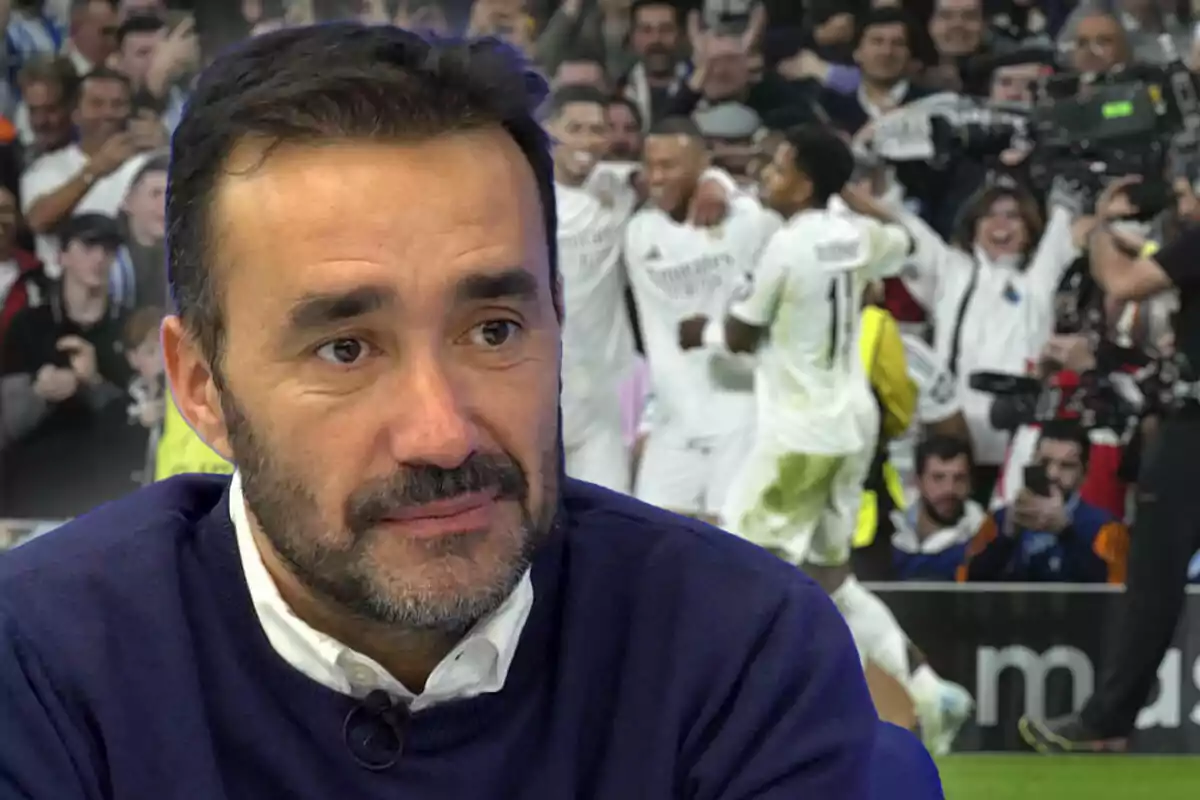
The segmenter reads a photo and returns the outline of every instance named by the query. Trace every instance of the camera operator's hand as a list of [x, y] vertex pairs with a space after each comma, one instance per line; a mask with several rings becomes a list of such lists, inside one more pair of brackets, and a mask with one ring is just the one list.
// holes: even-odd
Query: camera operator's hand
[[1051, 495], [1047, 497], [1036, 494], [1025, 487], [1019, 492], [1011, 508], [1012, 519], [1020, 529], [1060, 534], [1070, 526], [1070, 518], [1066, 510], [1065, 500], [1057, 487], [1051, 487]]
[[1138, 213], [1138, 208], [1129, 200], [1128, 189], [1143, 180], [1140, 176], [1126, 176], [1114, 180], [1107, 184], [1097, 199], [1096, 204], [1096, 217], [1102, 221], [1112, 221], [1118, 219], [1131, 217]]

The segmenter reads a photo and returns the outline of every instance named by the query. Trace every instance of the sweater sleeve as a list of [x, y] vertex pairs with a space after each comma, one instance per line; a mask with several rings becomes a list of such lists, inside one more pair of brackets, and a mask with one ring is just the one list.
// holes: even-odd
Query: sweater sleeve
[[20, 633], [14, 621], [0, 609], [0, 710], [0, 797], [34, 800], [102, 800], [104, 794], [88, 743], [71, 716], [66, 703], [55, 689], [40, 660]]
[[740, 658], [739, 674], [730, 686], [715, 691], [682, 747], [687, 771], [681, 796], [694, 800], [793, 800], [797, 798], [820, 798], [824, 800], [857, 800], [868, 796], [868, 771], [878, 719], [867, 689], [858, 652], [841, 617], [830, 600], [807, 584], [799, 584], [752, 640], [753, 644]]

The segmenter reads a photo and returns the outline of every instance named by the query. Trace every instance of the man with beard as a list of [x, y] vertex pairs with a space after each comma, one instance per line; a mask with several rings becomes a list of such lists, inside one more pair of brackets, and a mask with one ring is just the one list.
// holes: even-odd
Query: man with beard
[[644, 133], [641, 115], [636, 104], [624, 97], [609, 99], [606, 112], [610, 135], [610, 147], [608, 156], [609, 160], [633, 162], [641, 161]]
[[[558, 397], [562, 297], [557, 283], [553, 163], [534, 115], [546, 86], [509, 48], [494, 42], [429, 41], [395, 27], [331, 23], [267, 33], [218, 58], [200, 79], [177, 133], [168, 191], [169, 268], [179, 314], [163, 323], [164, 356], [174, 396], [187, 422], [239, 468], [235, 479], [181, 475], [91, 513], [0, 558], [0, 795], [66, 800], [172, 798], [520, 798], [865, 798], [877, 723], [849, 635], [828, 600], [796, 570], [736, 538], [563, 476]], [[927, 758], [918, 769], [921, 797], [935, 796]]]
[[892, 513], [896, 530], [892, 538], [894, 575], [897, 580], [953, 581], [964, 556], [967, 544], [982, 525], [987, 512], [970, 495], [972, 464], [970, 446], [964, 439], [935, 435], [921, 442], [916, 451], [916, 468], [918, 499], [907, 511]]
[[1079, 491], [1086, 473], [1091, 445], [1086, 431], [1074, 420], [1056, 420], [1043, 424], [1033, 465], [1026, 469], [1025, 484], [1011, 505], [997, 510], [987, 519], [968, 546], [957, 577], [961, 581], [1054, 582], [1123, 584], [1129, 540], [1127, 528], [1108, 512], [1081, 499]]

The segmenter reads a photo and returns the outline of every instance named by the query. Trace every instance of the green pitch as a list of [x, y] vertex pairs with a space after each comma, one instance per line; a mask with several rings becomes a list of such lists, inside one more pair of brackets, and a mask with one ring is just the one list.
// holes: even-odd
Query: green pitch
[[947, 800], [1141, 800], [1200, 800], [1200, 757], [1086, 756], [1040, 756], [1032, 755], [957, 755], [939, 759], [938, 765], [941, 772]]

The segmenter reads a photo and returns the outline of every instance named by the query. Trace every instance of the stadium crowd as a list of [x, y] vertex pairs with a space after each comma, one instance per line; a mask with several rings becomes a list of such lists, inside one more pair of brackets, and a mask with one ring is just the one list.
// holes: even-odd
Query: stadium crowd
[[[1100, 73], [1194, 55], [1190, 6], [1158, 0], [954, 0], [755, 2], [748, 0], [360, 0], [243, 0], [228, 19], [155, 0], [0, 0], [8, 72], [0, 88], [0, 523], [14, 540], [147, 483], [179, 472], [232, 470], [187, 429], [164, 386], [157, 330], [171, 303], [163, 263], [169, 138], [205, 55], [239, 37], [333, 17], [506, 39], [537, 64], [555, 89], [544, 116], [556, 143], [560, 264], [564, 281], [563, 431], [568, 473], [686, 514], [720, 522], [755, 443], [755, 420], [775, 411], [755, 383], [753, 345], [717, 363], [701, 350], [711, 319], [756, 303], [759, 259], [780, 224], [767, 209], [801, 140], [822, 153], [815, 126], [834, 131], [860, 156], [853, 178], [828, 204], [905, 232], [904, 268], [872, 280], [865, 309], [831, 293], [789, 336], [813, 363], [843, 353], [859, 361], [879, 411], [879, 430], [859, 441], [861, 467], [836, 494], [831, 513], [853, 528], [853, 570], [869, 580], [1122, 583], [1139, 454], [1155, 434], [1152, 416], [1128, 430], [1088, 422], [1069, 407], [1055, 419], [998, 425], [993, 395], [974, 388], [970, 376], [981, 371], [1033, 376], [1052, 387], [1074, 386], [1097, 366], [1096, 337], [1062, 323], [1087, 286], [1108, 337], [1145, 350], [1168, 352], [1172, 296], [1126, 305], [1097, 296], [1087, 277], [1087, 231], [1099, 221], [1118, 221], [1153, 243], [1200, 219], [1197, 165], [1172, 166], [1169, 203], [1147, 215], [1122, 181], [1093, 194], [1069, 180], [1036, 181], [1028, 168], [1030, 149], [1018, 142], [992, 159], [961, 149], [931, 157], [878, 157], [906, 138], [904, 109], [947, 93], [998, 107], [1029, 107], [1040, 79], [1057, 71]], [[843, 452], [846, 432], [829, 428], [815, 403], [771, 422], [806, 452]], [[822, 230], [799, 240], [819, 261]], [[790, 542], [764, 534], [763, 543], [787, 554]]]

